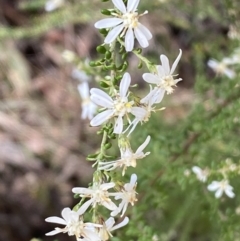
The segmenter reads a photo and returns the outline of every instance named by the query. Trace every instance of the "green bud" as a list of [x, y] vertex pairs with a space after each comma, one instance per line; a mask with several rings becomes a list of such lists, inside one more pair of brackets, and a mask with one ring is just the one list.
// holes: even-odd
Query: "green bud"
[[106, 49], [104, 46], [100, 45], [99, 47], [98, 45], [96, 49], [98, 53], [105, 54], [107, 50]]
[[108, 33], [109, 32], [105, 29], [100, 29], [99, 31], [102, 35], [106, 36]]
[[112, 147], [112, 144], [110, 143], [106, 143], [104, 146], [105, 151], [106, 150]]
[[126, 59], [128, 55], [127, 51], [126, 54], [125, 52], [122, 56], [122, 60], [126, 60]]
[[138, 65], [138, 69], [141, 69], [143, 65], [141, 60]]
[[141, 54], [142, 53], [142, 49], [141, 48], [137, 48], [136, 50], [138, 54]]
[[105, 70], [114, 70], [116, 66], [114, 65], [116, 64], [112, 64], [108, 66], [103, 66], [107, 69]]
[[110, 11], [107, 9], [102, 9], [101, 12], [103, 15], [111, 15], [111, 11]]
[[128, 67], [128, 63], [126, 62], [125, 61], [121, 70], [123, 72], [125, 72], [126, 71]]
[[107, 82], [103, 81], [101, 81], [100, 84], [101, 87], [104, 88], [109, 88], [109, 84]]
[[108, 135], [109, 139], [116, 139], [116, 134], [114, 133], [110, 133], [112, 134]]
[[106, 51], [105, 56], [106, 59], [110, 59], [112, 55], [110, 51]]

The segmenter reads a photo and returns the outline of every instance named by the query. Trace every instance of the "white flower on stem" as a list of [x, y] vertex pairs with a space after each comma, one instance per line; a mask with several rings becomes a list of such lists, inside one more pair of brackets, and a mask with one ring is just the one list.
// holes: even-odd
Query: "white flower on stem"
[[96, 112], [97, 108], [97, 105], [91, 101], [89, 94], [89, 86], [87, 82], [83, 82], [78, 85], [78, 90], [82, 100], [82, 111], [81, 118], [83, 119], [87, 119], [91, 120]]
[[103, 227], [99, 229], [99, 235], [102, 241], [107, 241], [111, 236], [112, 238], [112, 236], [111, 232], [124, 226], [128, 224], [129, 220], [129, 218], [127, 217], [124, 218], [123, 221], [114, 226], [115, 222], [114, 218], [112, 217], [110, 217], [110, 218], [106, 220], [103, 224]]
[[132, 174], [131, 176], [130, 183], [126, 183], [123, 188], [122, 191], [114, 195], [116, 200], [122, 199], [121, 203], [119, 205], [118, 209], [117, 209], [112, 212], [111, 213], [112, 216], [115, 216], [122, 211], [121, 216], [122, 217], [126, 211], [129, 204], [129, 203], [133, 206], [134, 204], [137, 200], [136, 196], [137, 194], [135, 190], [137, 185], [137, 176], [136, 174]]
[[76, 187], [72, 189], [72, 192], [80, 195], [80, 197], [85, 198], [90, 198], [90, 200], [86, 202], [88, 207], [91, 205], [94, 207], [98, 204], [102, 205], [111, 211], [116, 209], [117, 207], [112, 201], [109, 197], [110, 194], [113, 195], [115, 194], [113, 193], [109, 193], [107, 190], [114, 187], [115, 185], [116, 184], [112, 182], [111, 183], [97, 184], [93, 185], [93, 186], [88, 188]]
[[94, 227], [99, 228], [103, 226], [99, 224], [89, 223], [85, 223], [84, 224], [82, 214], [86, 211], [87, 207], [87, 205], [83, 204], [77, 212], [72, 210], [69, 208], [64, 208], [61, 213], [63, 218], [55, 217], [56, 216], [50, 217], [45, 219], [46, 222], [55, 223], [63, 225], [65, 225], [65, 228], [58, 228], [58, 227], [54, 230], [46, 234], [46, 236], [51, 236], [60, 233], [68, 233], [69, 236], [73, 236], [75, 235], [77, 239], [81, 238], [82, 237], [90, 241], [100, 241], [99, 235], [91, 228]]
[[227, 76], [228, 78], [233, 79], [236, 75], [235, 71], [231, 70], [228, 66], [229, 65], [236, 64], [234, 63], [236, 62], [229, 58], [225, 58], [220, 62], [216, 61], [218, 60], [212, 59], [207, 62], [207, 65], [215, 71], [217, 75], [223, 75], [223, 74]]
[[138, 21], [139, 17], [143, 15], [149, 13], [146, 11], [142, 14], [138, 14], [137, 9], [140, 0], [128, 0], [126, 7], [122, 0], [112, 0], [113, 4], [120, 12], [116, 14], [111, 14], [116, 17], [101, 20], [95, 23], [95, 27], [99, 29], [112, 28], [109, 32], [104, 41], [105, 43], [109, 44], [113, 42], [118, 36], [125, 36], [125, 48], [128, 52], [133, 50], [134, 43], [135, 36], [141, 46], [141, 47], [145, 48], [149, 46], [148, 42], [152, 37], [152, 35], [148, 29]]
[[141, 109], [138, 107], [133, 107], [132, 109], [132, 113], [135, 117], [134, 120], [133, 120], [125, 131], [125, 132], [129, 130], [130, 129], [128, 136], [131, 134], [136, 127], [138, 123], [146, 122], [148, 121], [150, 117], [152, 112], [154, 112], [165, 109], [166, 108], [155, 109], [154, 104], [159, 103], [161, 102], [164, 96], [165, 91], [163, 89], [155, 88], [154, 87], [153, 91], [150, 85], [150, 91], [148, 95], [139, 101], [142, 104]]
[[[180, 48], [180, 52], [178, 56], [174, 62], [171, 68], [170, 67], [168, 58], [164, 55], [160, 55], [160, 58], [162, 65], [160, 65], [156, 66], [157, 70], [157, 72], [156, 74], [148, 73], [143, 74], [143, 79], [148, 83], [157, 85], [157, 89], [158, 88], [162, 89], [168, 93], [166, 94], [171, 94], [173, 91], [173, 87], [176, 86], [177, 83], [183, 79], [179, 78], [177, 79], [173, 78], [177, 75], [173, 75], [173, 74], [182, 55], [182, 52]], [[162, 91], [159, 90], [158, 89], [160, 97], [162, 96]], [[157, 91], [157, 90], [153, 90], [153, 91]], [[159, 103], [158, 101], [155, 103]]]
[[225, 193], [226, 195], [231, 198], [235, 197], [235, 195], [233, 191], [233, 188], [230, 184], [229, 186], [228, 180], [223, 180], [219, 182], [218, 181], [214, 181], [207, 187], [209, 191], [213, 191], [215, 192], [215, 196], [216, 198], [220, 198], [225, 191]]
[[196, 174], [197, 178], [202, 182], [206, 182], [208, 176], [208, 172], [207, 170], [203, 170], [199, 167], [198, 166], [194, 166], [193, 168], [192, 166], [192, 171]]
[[[128, 101], [128, 89], [130, 85], [131, 79], [129, 73], [125, 73], [120, 83], [119, 92], [116, 92], [114, 98], [110, 97], [108, 94], [103, 91], [99, 89], [94, 88], [90, 90], [91, 95], [91, 99], [94, 103], [103, 107], [107, 109], [98, 114], [91, 120], [90, 124], [93, 126], [98, 126], [105, 122], [106, 121], [114, 117], [116, 117], [114, 128], [114, 133], [119, 134], [121, 134], [123, 130], [123, 119], [125, 115], [127, 115], [132, 112], [132, 107], [134, 103], [133, 101]], [[135, 108], [139, 108], [141, 107], [137, 107]]]
[[143, 151], [150, 141], [150, 136], [148, 136], [142, 145], [137, 149], [135, 153], [134, 153], [130, 147], [126, 147], [122, 148], [120, 146], [121, 157], [119, 160], [106, 162], [99, 162], [99, 170], [101, 170], [110, 171], [115, 169], [118, 167], [123, 167], [122, 175], [124, 175], [127, 168], [128, 167], [136, 167], [138, 158], [139, 159], [141, 159], [150, 154], [150, 152], [148, 152], [144, 153]]
[[58, 8], [62, 7], [64, 5], [65, 1], [66, 0], [48, 0], [45, 5], [45, 11], [50, 12], [56, 10]]

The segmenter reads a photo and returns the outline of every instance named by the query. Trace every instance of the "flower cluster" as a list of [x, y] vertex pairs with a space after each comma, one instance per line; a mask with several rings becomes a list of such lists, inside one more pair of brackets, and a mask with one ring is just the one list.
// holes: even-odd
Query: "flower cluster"
[[[64, 225], [64, 228], [57, 227], [46, 235], [54, 235], [58, 233], [66, 233], [70, 236], [75, 236], [77, 240], [92, 241], [106, 241], [112, 236], [111, 232], [128, 224], [129, 220], [125, 215], [129, 206], [135, 205], [137, 198], [137, 174], [131, 174], [129, 182], [125, 183], [121, 180], [116, 179], [114, 172], [120, 171], [123, 177], [128, 169], [135, 168], [139, 161], [151, 153], [145, 150], [150, 142], [151, 137], [147, 136], [140, 146], [134, 152], [130, 143], [130, 136], [137, 126], [148, 121], [152, 113], [164, 109], [156, 107], [164, 97], [165, 93], [171, 94], [179, 81], [181, 81], [174, 72], [182, 55], [182, 51], [180, 51], [171, 68], [168, 57], [164, 55], [160, 55], [160, 65], [153, 65], [151, 62], [141, 55], [140, 51], [133, 50], [135, 37], [142, 48], [147, 47], [152, 36], [149, 30], [138, 21], [143, 14], [138, 14], [137, 9], [140, 0], [130, 0], [126, 1], [118, 0], [111, 0], [116, 9], [111, 9], [102, 11], [113, 17], [96, 22], [95, 27], [105, 31], [99, 31], [105, 35], [104, 45], [99, 45], [97, 49], [101, 54], [105, 54], [105, 57], [95, 62], [90, 62], [90, 66], [101, 68], [103, 71], [110, 70], [110, 74], [105, 76], [99, 81], [104, 90], [97, 88], [93, 88], [89, 90], [89, 78], [84, 72], [77, 70], [72, 71], [72, 77], [80, 80], [78, 87], [82, 100], [82, 119], [89, 118], [91, 126], [102, 126], [98, 133], [103, 135], [102, 140], [99, 150], [94, 154], [89, 155], [87, 159], [94, 162], [93, 166], [97, 166], [93, 178], [92, 184], [88, 187], [75, 187], [71, 190], [77, 198], [80, 198], [80, 202], [72, 210], [69, 208], [64, 208], [62, 212], [62, 218], [56, 217], [50, 217], [45, 220], [48, 222]], [[142, 75], [143, 80], [149, 84], [149, 92], [141, 98], [135, 95], [132, 90], [130, 73], [127, 72], [127, 65], [126, 56], [131, 50], [139, 59], [145, 63], [149, 71]], [[106, 153], [111, 146], [111, 141], [117, 138], [120, 154], [119, 158], [113, 157]], [[117, 43], [120, 48], [121, 59], [124, 61], [118, 67], [114, 56], [119, 53], [118, 48], [114, 49]], [[64, 52], [64, 58], [68, 61], [74, 61], [77, 57], [69, 52]], [[87, 212], [93, 213], [91, 222], [86, 222], [83, 215]], [[109, 213], [108, 217], [103, 216], [101, 212], [102, 207], [107, 209]], [[121, 220], [118, 224], [114, 226], [117, 214]], [[97, 110], [97, 105], [101, 108]]]
[[218, 198], [222, 197], [223, 193], [225, 193], [228, 197], [232, 198], [236, 196], [235, 195], [233, 191], [233, 187], [229, 184], [228, 175], [235, 172], [238, 173], [240, 172], [240, 167], [233, 163], [230, 159], [226, 159], [226, 161], [222, 168], [216, 170], [212, 170], [208, 168], [202, 169], [200, 167], [196, 166], [192, 167], [192, 170], [195, 174], [198, 180], [205, 183], [210, 176], [217, 175], [222, 175], [223, 179], [220, 181], [213, 180], [212, 183], [207, 186], [207, 190], [215, 192], [215, 197]]

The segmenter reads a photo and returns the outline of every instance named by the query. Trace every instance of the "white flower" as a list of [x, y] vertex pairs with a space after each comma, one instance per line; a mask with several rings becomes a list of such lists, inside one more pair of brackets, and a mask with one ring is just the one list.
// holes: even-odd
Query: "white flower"
[[90, 76], [86, 74], [87, 73], [83, 71], [78, 69], [73, 69], [72, 73], [71, 74], [72, 78], [77, 79], [81, 82], [89, 82], [90, 80]]
[[55, 223], [65, 225], [65, 228], [58, 228], [58, 227], [54, 230], [46, 234], [47, 236], [51, 236], [62, 232], [63, 233], [68, 233], [69, 236], [73, 236], [75, 235], [77, 239], [82, 237], [90, 241], [100, 241], [99, 235], [95, 232], [93, 231], [92, 227], [102, 227], [102, 225], [91, 223], [84, 223], [83, 221], [82, 214], [86, 211], [87, 207], [88, 206], [84, 205], [76, 212], [74, 211], [69, 208], [64, 208], [61, 213], [63, 218], [55, 217], [56, 216], [50, 217], [45, 219], [46, 222]]
[[124, 218], [123, 221], [118, 224], [114, 226], [115, 222], [114, 218], [112, 217], [110, 217], [104, 224], [103, 222], [103, 226], [99, 231], [99, 235], [102, 241], [105, 241], [109, 239], [109, 237], [113, 237], [112, 236], [111, 232], [124, 226], [128, 224], [129, 220], [129, 218], [127, 217]]
[[202, 182], [206, 182], [208, 176], [208, 172], [207, 170], [203, 170], [199, 167], [198, 166], [194, 166], [193, 168], [192, 166], [192, 171], [196, 174], [197, 178]]
[[[150, 32], [145, 26], [138, 22], [139, 17], [144, 14], [139, 15], [136, 11], [140, 0], [128, 0], [126, 7], [122, 0], [112, 0], [115, 7], [119, 10], [119, 14], [111, 14], [117, 17], [104, 19], [99, 21], [95, 23], [95, 27], [99, 29], [108, 28], [112, 28], [106, 37], [104, 42], [108, 44], [112, 43], [120, 34], [121, 37], [125, 35], [125, 48], [128, 52], [133, 50], [134, 42], [134, 36], [138, 40], [139, 44], [144, 48], [148, 47], [149, 45], [148, 41], [152, 38], [152, 34]], [[143, 13], [145, 14], [148, 12], [146, 11]]]
[[118, 167], [123, 167], [122, 175], [124, 175], [127, 168], [128, 167], [133, 166], [131, 167], [136, 167], [137, 162], [135, 162], [139, 159], [141, 159], [150, 154], [150, 152], [148, 152], [144, 153], [143, 151], [150, 141], [150, 136], [148, 136], [142, 145], [137, 149], [135, 153], [134, 154], [130, 147], [120, 148], [121, 156], [121, 157], [119, 160], [107, 162], [99, 162], [99, 170], [101, 170], [110, 171], [115, 169]]
[[159, 103], [161, 102], [164, 96], [165, 91], [163, 89], [155, 88], [154, 87], [153, 91], [150, 85], [150, 91], [148, 95], [142, 99], [141, 98], [140, 103], [143, 105], [139, 108], [140, 107], [133, 107], [131, 112], [135, 117], [135, 119], [133, 120], [125, 131], [125, 132], [129, 130], [128, 137], [136, 127], [139, 122], [146, 122], [148, 121], [150, 117], [152, 112], [156, 112], [156, 111], [165, 109], [166, 108], [156, 109], [153, 106], [154, 104]]
[[[164, 55], [160, 55], [160, 58], [162, 65], [155, 66], [157, 67], [157, 72], [156, 74], [148, 73], [143, 74], [143, 79], [147, 82], [151, 84], [156, 84], [158, 88], [162, 89], [168, 93], [166, 94], [169, 94], [173, 92], [173, 86], [176, 86], [177, 83], [182, 80], [181, 78], [175, 79], [173, 74], [182, 55], [182, 52], [180, 48], [180, 52], [178, 56], [174, 62], [170, 70], [170, 67], [168, 58]], [[161, 98], [162, 92], [159, 93], [159, 94]], [[154, 90], [152, 91], [156, 91], [158, 90]], [[159, 103], [158, 101], [155, 103]]]
[[49, 12], [56, 10], [58, 8], [62, 7], [64, 5], [65, 1], [66, 0], [50, 0], [46, 2], [45, 6], [45, 10]]
[[212, 59], [207, 62], [207, 64], [208, 66], [213, 69], [216, 73], [216, 74], [221, 75], [225, 74], [228, 78], [233, 79], [236, 75], [236, 73], [226, 66], [231, 65], [235, 63], [232, 59], [228, 58], [224, 58], [221, 62], [216, 61], [218, 60]]
[[96, 112], [97, 108], [97, 104], [96, 106], [91, 100], [89, 96], [89, 86], [87, 82], [83, 82], [78, 85], [78, 90], [82, 100], [82, 111], [81, 118], [83, 119], [87, 119], [91, 120]]
[[214, 181], [207, 187], [209, 191], [215, 191], [215, 196], [216, 198], [220, 198], [222, 195], [224, 191], [225, 193], [228, 197], [232, 198], [236, 195], [233, 192], [233, 187], [230, 185], [229, 184], [227, 180], [223, 180], [219, 182], [218, 181]]
[[115, 183], [111, 182], [112, 183], [96, 184], [91, 187], [87, 188], [76, 187], [72, 189], [72, 192], [78, 194], [80, 194], [80, 197], [86, 198], [90, 198], [90, 200], [86, 202], [88, 207], [91, 205], [94, 207], [98, 204], [105, 206], [107, 209], [111, 210], [115, 210], [117, 207], [108, 196], [111, 194], [113, 197], [114, 193], [110, 193], [107, 190], [114, 187], [115, 185]]
[[[105, 122], [113, 117], [117, 117], [114, 127], [114, 133], [119, 134], [121, 134], [123, 130], [123, 117], [128, 114], [132, 112], [132, 105], [135, 103], [132, 101], [128, 102], [128, 89], [130, 85], [131, 79], [129, 73], [125, 73], [120, 83], [119, 92], [120, 93], [115, 93], [115, 97], [114, 99], [107, 94], [103, 91], [99, 89], [94, 88], [90, 90], [91, 95], [91, 99], [94, 103], [103, 107], [107, 109], [98, 114], [91, 120], [90, 124], [93, 126], [98, 126]], [[141, 107], [137, 107], [135, 108], [139, 108]]]
[[111, 214], [113, 216], [115, 216], [122, 211], [121, 216], [122, 217], [126, 211], [129, 204], [129, 203], [133, 206], [134, 204], [137, 200], [136, 196], [137, 194], [135, 190], [136, 188], [137, 182], [137, 176], [136, 174], [132, 174], [131, 176], [130, 183], [126, 183], [124, 186], [123, 190], [119, 193], [115, 194], [115, 199], [117, 200], [122, 199], [121, 203], [119, 205], [118, 209], [114, 210]]

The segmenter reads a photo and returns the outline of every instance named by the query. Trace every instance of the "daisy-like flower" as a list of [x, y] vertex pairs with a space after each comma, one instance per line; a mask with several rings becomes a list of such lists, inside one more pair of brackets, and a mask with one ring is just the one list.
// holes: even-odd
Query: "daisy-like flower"
[[199, 167], [198, 166], [194, 166], [193, 168], [192, 166], [192, 171], [196, 174], [197, 178], [202, 182], [206, 182], [208, 176], [208, 172], [207, 170], [203, 170]]
[[121, 37], [125, 35], [125, 48], [128, 52], [133, 50], [135, 36], [141, 46], [141, 47], [145, 48], [149, 46], [148, 42], [152, 37], [152, 35], [148, 29], [138, 21], [139, 17], [149, 12], [146, 11], [142, 14], [138, 14], [137, 9], [140, 0], [128, 0], [126, 7], [122, 0], [112, 0], [113, 4], [120, 11], [116, 14], [111, 14], [116, 17], [101, 20], [95, 23], [95, 27], [99, 29], [112, 28], [109, 32], [104, 41], [107, 45], [111, 43], [119, 36]]
[[115, 169], [118, 167], [123, 167], [122, 175], [124, 175], [127, 168], [128, 167], [133, 166], [131, 167], [136, 167], [138, 158], [139, 159], [141, 159], [150, 154], [150, 152], [148, 152], [144, 153], [143, 151], [150, 141], [150, 136], [148, 136], [142, 145], [137, 149], [135, 153], [134, 153], [130, 147], [128, 147], [120, 148], [121, 156], [121, 157], [119, 160], [107, 162], [99, 162], [99, 170], [101, 170], [110, 171]]
[[156, 103], [160, 103], [162, 95], [162, 91], [158, 90], [159, 88], [164, 90], [165, 91], [169, 94], [173, 92], [173, 88], [178, 82], [182, 80], [181, 78], [176, 79], [173, 77], [177, 76], [173, 74], [182, 55], [182, 52], [180, 48], [180, 52], [178, 56], [174, 62], [171, 68], [170, 67], [168, 58], [164, 55], [160, 55], [161, 65], [156, 66], [157, 68], [157, 72], [156, 74], [148, 73], [143, 74], [143, 79], [148, 83], [157, 85], [157, 89], [155, 88], [151, 91], [156, 91], [157, 94], [159, 91], [159, 96], [160, 96]]
[[86, 211], [87, 207], [87, 205], [83, 205], [77, 212], [74, 211], [69, 208], [64, 208], [61, 213], [63, 218], [55, 217], [56, 216], [50, 217], [45, 219], [46, 222], [55, 223], [63, 225], [65, 225], [65, 228], [58, 228], [58, 227], [54, 230], [46, 234], [47, 236], [51, 236], [60, 233], [68, 233], [69, 236], [75, 236], [77, 240], [83, 237], [85, 239], [91, 241], [100, 241], [100, 239], [98, 233], [93, 230], [93, 227], [98, 228], [102, 227], [103, 226], [99, 224], [89, 223], [84, 223], [83, 220], [82, 214]]
[[[105, 122], [106, 121], [114, 117], [116, 117], [116, 119], [114, 127], [114, 133], [119, 134], [121, 134], [123, 130], [123, 119], [125, 115], [132, 112], [132, 107], [134, 103], [133, 101], [128, 101], [128, 89], [130, 85], [131, 79], [129, 73], [125, 73], [121, 81], [119, 89], [119, 93], [116, 93], [114, 98], [110, 97], [108, 94], [103, 91], [99, 89], [94, 88], [90, 90], [91, 95], [91, 99], [94, 103], [103, 107], [107, 109], [98, 114], [91, 120], [90, 124], [93, 126], [98, 126]], [[142, 109], [139, 107], [135, 107], [140, 109]]]
[[136, 174], [132, 174], [131, 176], [130, 183], [126, 183], [123, 188], [122, 191], [114, 195], [116, 200], [122, 199], [121, 203], [119, 205], [118, 209], [117, 209], [112, 212], [111, 213], [112, 216], [115, 216], [122, 211], [121, 216], [122, 217], [126, 211], [129, 204], [129, 203], [133, 206], [134, 204], [137, 200], [136, 196], [137, 194], [135, 190], [137, 185], [137, 176]]
[[103, 222], [103, 224], [102, 228], [99, 229], [99, 235], [102, 241], [107, 241], [111, 236], [112, 238], [112, 236], [111, 232], [124, 226], [128, 224], [129, 220], [129, 218], [127, 217], [124, 218], [123, 221], [114, 226], [115, 222], [114, 218], [112, 217], [105, 221], [107, 222]]
[[90, 198], [90, 200], [85, 203], [88, 207], [91, 205], [94, 207], [98, 204], [102, 205], [111, 211], [117, 209], [117, 207], [112, 201], [109, 197], [110, 194], [114, 197], [114, 193], [110, 193], [107, 190], [114, 187], [115, 185], [116, 184], [112, 182], [111, 183], [97, 184], [93, 185], [93, 186], [88, 188], [76, 187], [72, 189], [72, 192], [78, 194], [80, 194], [80, 197], [86, 198]]
[[64, 5], [65, 1], [66, 0], [48, 0], [45, 5], [45, 11], [50, 12], [56, 10], [58, 8], [62, 7]]
[[228, 66], [234, 64], [235, 64], [235, 60], [234, 62], [233, 59], [229, 58], [222, 58], [224, 59], [220, 62], [214, 59], [209, 60], [207, 63], [208, 66], [215, 71], [217, 75], [226, 75], [228, 78], [233, 79], [236, 75], [235, 71], [231, 70]]
[[214, 181], [207, 187], [209, 191], [213, 191], [215, 192], [215, 196], [216, 198], [220, 198], [224, 192], [228, 197], [232, 198], [236, 196], [235, 195], [233, 191], [233, 187], [230, 185], [229, 184], [228, 180], [223, 180], [219, 182], [218, 181]]
[[83, 82], [78, 85], [78, 90], [82, 100], [82, 111], [81, 118], [83, 119], [87, 119], [91, 120], [96, 112], [97, 108], [97, 105], [92, 102], [89, 95], [89, 86], [87, 82]]

